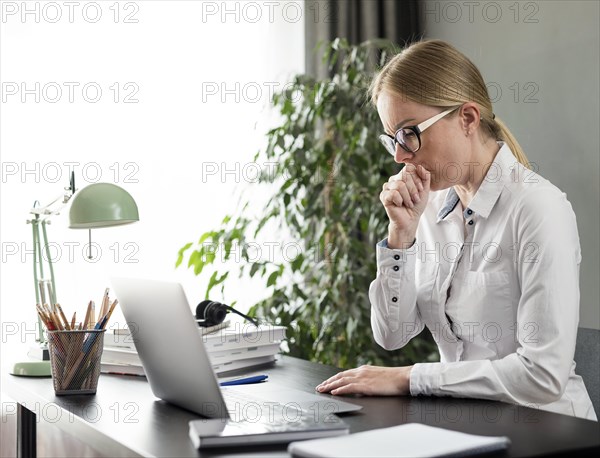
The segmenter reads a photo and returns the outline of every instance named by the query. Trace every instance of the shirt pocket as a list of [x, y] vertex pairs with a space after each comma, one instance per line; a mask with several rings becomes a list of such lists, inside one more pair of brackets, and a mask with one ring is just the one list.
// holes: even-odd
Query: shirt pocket
[[473, 333], [477, 338], [482, 338], [488, 342], [496, 342], [511, 337], [513, 333], [514, 323], [516, 319], [512, 286], [510, 273], [505, 271], [483, 272], [468, 271], [458, 276], [453, 280], [451, 299], [454, 304], [454, 309], [459, 323], [468, 329], [463, 329], [463, 333], [469, 330], [469, 334]]

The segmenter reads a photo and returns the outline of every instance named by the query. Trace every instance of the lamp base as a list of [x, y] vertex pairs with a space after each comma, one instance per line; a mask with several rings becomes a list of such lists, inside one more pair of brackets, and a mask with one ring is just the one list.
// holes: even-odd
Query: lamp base
[[16, 376], [33, 377], [51, 377], [51, 370], [50, 361], [27, 361], [25, 362], [16, 362], [9, 373]]

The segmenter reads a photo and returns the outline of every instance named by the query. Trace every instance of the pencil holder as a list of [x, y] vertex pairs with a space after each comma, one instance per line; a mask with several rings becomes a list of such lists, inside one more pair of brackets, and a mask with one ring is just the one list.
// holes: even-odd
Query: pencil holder
[[94, 330], [48, 331], [48, 338], [53, 384], [56, 395], [81, 394], [96, 394], [101, 367], [101, 360], [103, 345], [104, 329]]

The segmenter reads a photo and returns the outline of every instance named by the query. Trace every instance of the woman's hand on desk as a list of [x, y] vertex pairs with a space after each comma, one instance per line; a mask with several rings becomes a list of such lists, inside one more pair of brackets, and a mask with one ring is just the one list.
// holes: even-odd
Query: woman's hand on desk
[[413, 366], [399, 367], [385, 367], [364, 365], [357, 368], [344, 371], [337, 374], [326, 380], [316, 387], [317, 391], [323, 393], [329, 393], [333, 395], [356, 394], [373, 395], [406, 395], [410, 394], [410, 373]]

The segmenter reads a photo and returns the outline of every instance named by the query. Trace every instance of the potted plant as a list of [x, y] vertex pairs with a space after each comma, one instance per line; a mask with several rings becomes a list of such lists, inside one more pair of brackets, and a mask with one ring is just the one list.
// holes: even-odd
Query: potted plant
[[[324, 60], [330, 70], [330, 77], [319, 80], [307, 75], [297, 75], [287, 87], [273, 96], [272, 105], [281, 115], [282, 123], [268, 132], [265, 150], [257, 152], [254, 160], [272, 161], [275, 167], [261, 172], [257, 185], [274, 190], [259, 219], [251, 217], [248, 196], [233, 214], [226, 216], [219, 227], [201, 235], [197, 243], [187, 243], [179, 252], [176, 266], [184, 262], [199, 276], [212, 264], [213, 269], [206, 292], [207, 297], [212, 289], [220, 285], [222, 293], [231, 270], [215, 269], [214, 262], [217, 255], [227, 262], [237, 249], [242, 261], [238, 275], [262, 278], [269, 292], [269, 296], [251, 307], [249, 315], [287, 326], [289, 355], [348, 369], [363, 364], [400, 365], [437, 360], [437, 350], [427, 330], [399, 351], [386, 351], [374, 341], [370, 325], [369, 285], [376, 275], [375, 244], [387, 234], [387, 216], [378, 198], [383, 183], [402, 168], [384, 150], [377, 138], [381, 130], [378, 115], [366, 96], [374, 65], [382, 65], [395, 47], [387, 41], [370, 41], [354, 46], [341, 38], [325, 45]], [[282, 261], [252, 259], [251, 244], [272, 222], [278, 224], [301, 249]], [[244, 195], [253, 196], [251, 189]]]

